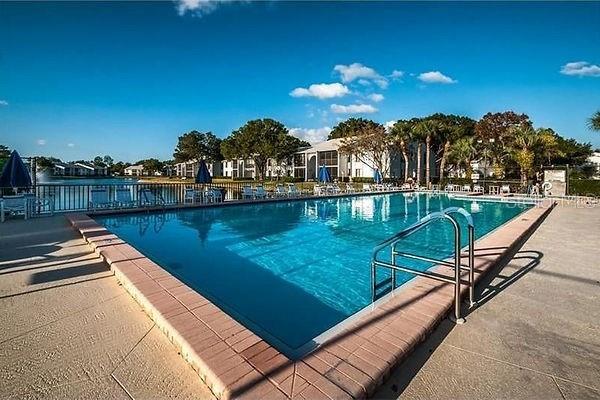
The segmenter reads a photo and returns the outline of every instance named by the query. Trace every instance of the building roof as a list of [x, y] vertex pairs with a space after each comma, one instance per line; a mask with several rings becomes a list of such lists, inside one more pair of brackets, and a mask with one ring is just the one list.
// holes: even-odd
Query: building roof
[[310, 147], [304, 150], [299, 151], [298, 154], [304, 154], [317, 152], [338, 150], [342, 145], [343, 138], [336, 138], [338, 139], [333, 139], [326, 141], [321, 142], [314, 144]]
[[139, 164], [138, 165], [134, 165], [126, 167], [125, 170], [134, 170], [143, 169], [143, 165]]

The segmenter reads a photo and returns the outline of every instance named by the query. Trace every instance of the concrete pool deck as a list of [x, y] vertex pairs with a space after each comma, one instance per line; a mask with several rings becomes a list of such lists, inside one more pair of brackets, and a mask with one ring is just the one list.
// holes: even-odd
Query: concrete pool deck
[[[1, 287], [0, 306], [3, 311], [3, 337], [0, 341], [0, 397], [110, 398], [129, 393], [135, 398], [189, 397], [206, 398], [211, 396], [192, 370], [152, 322], [117, 284], [106, 266], [92, 254], [84, 243], [65, 227], [65, 220], [59, 217], [22, 222], [14, 221], [0, 225], [0, 272], [6, 275]], [[374, 352], [379, 348], [360, 345], [365, 351], [357, 351], [348, 366], [341, 363], [320, 384], [324, 387], [305, 385], [303, 375], [313, 374], [314, 366], [294, 366], [298, 372], [290, 383], [302, 391], [298, 397], [325, 398], [324, 389], [333, 397], [350, 397], [342, 385], [360, 387], [360, 382], [352, 378], [356, 364], [372, 373], [377, 373], [377, 360], [383, 360]], [[475, 323], [478, 314], [489, 307], [493, 301], [485, 304], [468, 318], [467, 324], [453, 330], [462, 332], [463, 340], [470, 340], [471, 332], [475, 338], [482, 326]], [[505, 393], [506, 381], [500, 376], [485, 375], [485, 392], [492, 398]], [[585, 300], [595, 300], [569, 291], [570, 298], [574, 298], [582, 311], [575, 315], [597, 316], [597, 308]], [[460, 398], [460, 391], [453, 393], [460, 385], [451, 380], [439, 379], [437, 397], [443, 398], [447, 387], [447, 398]], [[567, 215], [561, 220], [572, 222], [571, 213], [581, 212], [597, 216], [599, 209], [578, 210], [560, 207], [549, 216], [552, 221], [556, 215]], [[337, 362], [334, 354], [325, 349], [310, 362], [316, 367], [321, 361], [321, 369]], [[570, 229], [597, 231], [598, 219], [578, 218]], [[416, 398], [434, 397], [424, 384], [420, 387], [407, 386], [405, 393]], [[535, 246], [536, 251], [549, 253], [558, 246], [548, 234], [546, 240]], [[262, 397], [277, 398], [279, 394], [266, 384], [251, 385], [262, 390]], [[119, 301], [130, 312], [126, 313], [102, 309], [106, 304]], [[587, 261], [588, 269], [593, 256], [590, 250], [579, 248], [579, 260]], [[386, 383], [381, 391], [375, 393], [376, 397], [394, 397], [395, 391], [385, 392], [391, 386]], [[459, 358], [452, 361], [464, 372], [472, 360]], [[580, 354], [583, 366], [589, 365], [597, 353]], [[27, 343], [17, 347], [19, 341], [39, 335], [34, 345]], [[532, 310], [525, 309], [522, 314], [535, 322], [535, 315], [527, 314]], [[72, 341], [74, 346], [56, 346], [60, 341]], [[488, 332], [488, 339], [503, 340], [502, 336], [494, 338], [494, 332]], [[79, 261], [95, 267], [90, 269], [80, 268]], [[526, 381], [529, 370], [519, 370]], [[518, 302], [513, 306], [516, 312], [524, 305]], [[541, 360], [540, 364], [555, 362], [560, 365], [557, 360]], [[508, 318], [505, 328], [510, 332], [511, 322]], [[592, 368], [591, 377], [598, 377], [597, 371]], [[598, 347], [597, 337], [589, 343]], [[52, 272], [44, 277], [36, 272]], [[434, 336], [446, 326], [444, 321]], [[256, 353], [253, 358], [256, 363], [261, 360]], [[38, 234], [26, 235], [34, 229]], [[419, 380], [418, 374], [413, 381], [415, 385]], [[541, 276], [545, 281], [553, 276]], [[471, 383], [465, 392], [477, 384]], [[419, 355], [419, 350], [408, 361]], [[547, 262], [548, 254], [541, 262]]]
[[[274, 398], [361, 398], [371, 395], [387, 376], [390, 370], [402, 361], [437, 325], [447, 314], [453, 303], [453, 285], [418, 277], [404, 285], [390, 297], [339, 330], [321, 346], [308, 355], [296, 360], [291, 360], [260, 337], [124, 241], [93, 220], [93, 216], [79, 213], [67, 215], [69, 219], [90, 245], [111, 267], [119, 281], [173, 343], [218, 399], [267, 397]], [[477, 280], [509, 251], [511, 247], [535, 227], [550, 212], [553, 203], [548, 201], [525, 212], [476, 242], [475, 275]], [[452, 268], [437, 266], [436, 272], [452, 277], [454, 273]]]

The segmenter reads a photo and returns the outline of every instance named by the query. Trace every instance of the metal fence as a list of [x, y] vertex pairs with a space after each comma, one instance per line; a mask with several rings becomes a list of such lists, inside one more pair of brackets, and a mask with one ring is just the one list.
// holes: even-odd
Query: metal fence
[[[202, 190], [211, 189], [218, 189], [222, 191], [224, 201], [242, 200], [243, 186], [252, 185], [250, 186], [263, 185], [267, 191], [272, 191], [279, 182], [256, 182], [232, 181], [207, 184], [200, 184], [179, 182], [175, 183], [134, 183], [104, 184], [100, 183], [88, 184], [54, 184], [50, 183], [38, 184], [35, 189], [35, 198], [41, 206], [36, 207], [39, 213], [44, 213], [52, 210], [56, 212], [79, 211], [90, 210], [91, 190], [103, 189], [107, 191], [109, 200], [115, 201], [117, 190], [129, 189], [132, 203], [140, 205], [142, 201], [141, 196], [142, 190], [148, 189], [164, 200], [164, 205], [175, 205], [184, 203], [186, 189]], [[305, 183], [295, 183], [297, 188], [303, 191], [311, 191], [314, 184], [309, 182]], [[8, 195], [14, 194], [12, 188], [4, 188], [1, 193]]]

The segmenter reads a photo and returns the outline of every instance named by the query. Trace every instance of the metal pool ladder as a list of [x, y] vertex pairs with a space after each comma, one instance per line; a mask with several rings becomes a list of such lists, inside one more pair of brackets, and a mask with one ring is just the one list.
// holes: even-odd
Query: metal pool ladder
[[[474, 226], [471, 214], [461, 207], [450, 207], [438, 212], [434, 212], [427, 215], [414, 224], [382, 242], [373, 249], [371, 268], [371, 285], [372, 301], [376, 301], [377, 283], [377, 267], [391, 269], [391, 287], [393, 292], [396, 284], [396, 272], [401, 271], [444, 282], [454, 284], [454, 316], [450, 318], [459, 325], [466, 321], [461, 317], [460, 300], [461, 283], [467, 284], [469, 288], [469, 297], [470, 307], [475, 306], [474, 291]], [[397, 244], [407, 237], [439, 219], [449, 221], [453, 227], [454, 233], [454, 262], [436, 259], [425, 256], [397, 250]], [[454, 274], [453, 278], [431, 271], [422, 271], [397, 264], [397, 258], [405, 258], [430, 262], [454, 268]], [[461, 236], [460, 225], [455, 215], [462, 214], [468, 225], [468, 265], [461, 265]], [[387, 247], [391, 247], [391, 262], [377, 260], [379, 253]], [[466, 282], [461, 279], [461, 270], [468, 270], [468, 278]]]

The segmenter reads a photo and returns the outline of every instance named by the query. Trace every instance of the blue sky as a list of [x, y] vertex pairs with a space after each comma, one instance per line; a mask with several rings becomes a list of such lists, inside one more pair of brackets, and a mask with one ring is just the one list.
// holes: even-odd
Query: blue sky
[[193, 129], [211, 131], [223, 138], [250, 119], [265, 117], [277, 118], [297, 134], [314, 141], [321, 137], [340, 120], [356, 115], [382, 122], [439, 112], [462, 114], [477, 118], [489, 111], [513, 110], [529, 114], [536, 126], [551, 127], [563, 135], [600, 146], [600, 134], [588, 131], [585, 121], [600, 105], [600, 2], [572, 3], [435, 3], [363, 2], [333, 3], [257, 2], [217, 3], [188, 0], [181, 2], [158, 2], [50, 3], [32, 2], [0, 3], [0, 141], [26, 155], [54, 155], [67, 160], [110, 154], [116, 159], [130, 161], [148, 157], [170, 158], [178, 135]]

